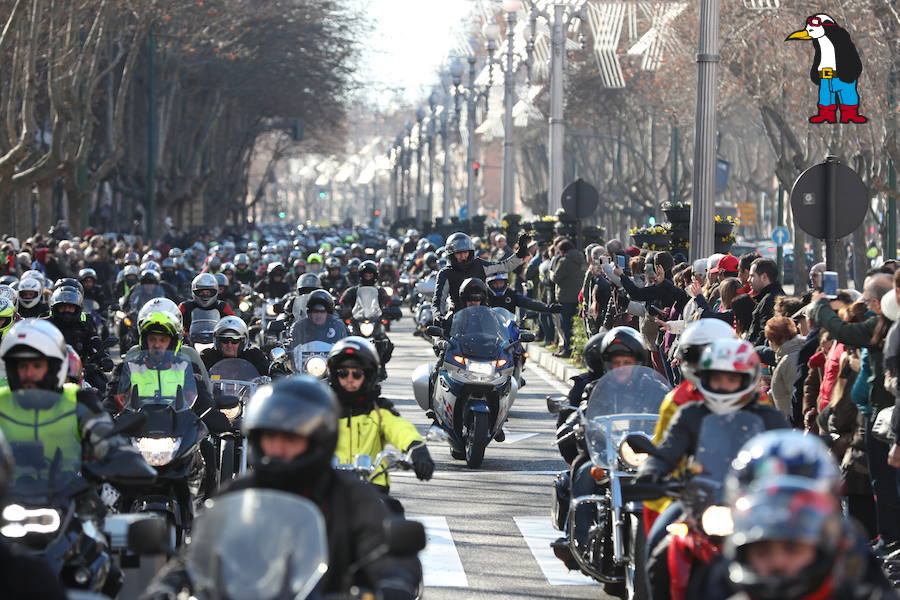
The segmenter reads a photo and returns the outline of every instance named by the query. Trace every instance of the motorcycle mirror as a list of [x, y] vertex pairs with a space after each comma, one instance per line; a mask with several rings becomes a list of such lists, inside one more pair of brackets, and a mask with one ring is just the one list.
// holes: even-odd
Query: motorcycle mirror
[[526, 343], [535, 342], [535, 336], [532, 332], [528, 331], [519, 331], [519, 341]]
[[630, 434], [625, 438], [625, 442], [637, 453], [645, 453], [651, 456], [658, 456], [658, 449], [646, 435], [638, 434]]
[[430, 337], [443, 338], [444, 334], [442, 327], [432, 325], [427, 327], [425, 331]]
[[127, 537], [128, 547], [138, 554], [143, 555], [150, 555], [169, 554], [173, 552], [169, 545], [169, 534], [167, 522], [160, 518], [152, 517], [133, 522], [129, 525]]
[[222, 410], [226, 410], [236, 408], [240, 403], [240, 397], [233, 395], [220, 395], [215, 398], [216, 405], [218, 409]]
[[571, 408], [566, 397], [562, 396], [546, 396], [546, 403], [548, 412], [552, 414], [558, 414], [565, 408]]
[[271, 357], [273, 362], [277, 362], [281, 360], [286, 356], [287, 352], [283, 347], [274, 347], [271, 351]]
[[136, 433], [143, 427], [147, 420], [147, 416], [143, 413], [135, 411], [123, 411], [116, 419], [112, 430], [110, 436], [126, 434], [126, 435]]
[[421, 522], [409, 520], [402, 518], [391, 518], [384, 521], [384, 529], [390, 554], [403, 557], [410, 557], [415, 555], [426, 547], [427, 541], [424, 527]]

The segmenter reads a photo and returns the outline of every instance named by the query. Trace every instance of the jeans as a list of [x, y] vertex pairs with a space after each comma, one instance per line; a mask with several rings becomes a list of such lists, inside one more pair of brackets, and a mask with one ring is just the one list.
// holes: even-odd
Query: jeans
[[555, 337], [555, 333], [552, 316], [550, 313], [539, 313], [538, 321], [540, 333], [543, 340], [548, 343], [552, 343]]
[[887, 444], [876, 439], [871, 434], [871, 427], [874, 422], [874, 416], [869, 416], [866, 420], [865, 441], [870, 475], [876, 502], [876, 509], [878, 533], [884, 543], [889, 543], [900, 540], [900, 493], [898, 493], [898, 474], [896, 469], [887, 464], [887, 456], [890, 448]]
[[[597, 494], [597, 483], [590, 473], [593, 464], [589, 459], [585, 461], [574, 470], [571, 487], [572, 499], [581, 496]], [[574, 536], [579, 548], [584, 548], [591, 525], [596, 518], [596, 506], [592, 504], [583, 504], [577, 508], [574, 515], [569, 514], [569, 518], [575, 518]]]
[[820, 79], [819, 86], [819, 104], [825, 106], [831, 106], [837, 103], [847, 106], [856, 106], [860, 103], [857, 91], [857, 82], [845, 83], [836, 77], [831, 79]]
[[573, 330], [574, 318], [577, 313], [578, 303], [562, 303], [561, 322], [562, 333], [564, 341], [564, 350], [571, 350], [571, 343], [573, 335]]

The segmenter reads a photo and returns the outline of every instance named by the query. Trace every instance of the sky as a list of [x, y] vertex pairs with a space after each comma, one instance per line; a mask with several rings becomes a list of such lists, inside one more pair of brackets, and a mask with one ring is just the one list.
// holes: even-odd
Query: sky
[[363, 60], [362, 79], [372, 82], [371, 91], [366, 95], [376, 101], [394, 96], [394, 89], [399, 89], [407, 101], [412, 102], [427, 96], [431, 88], [437, 81], [436, 70], [446, 59], [449, 50], [452, 46], [452, 32], [476, 4], [471, 0], [367, 0], [366, 11], [374, 24], [374, 31]]

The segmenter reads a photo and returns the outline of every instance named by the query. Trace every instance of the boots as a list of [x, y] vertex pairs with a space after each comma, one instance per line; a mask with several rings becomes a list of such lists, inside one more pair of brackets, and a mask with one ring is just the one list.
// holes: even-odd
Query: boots
[[836, 114], [837, 110], [837, 105], [824, 105], [818, 104], [818, 114], [810, 117], [808, 122], [815, 124], [826, 123], [837, 123], [837, 118]]
[[858, 105], [840, 105], [840, 123], [852, 123], [861, 124], [867, 122], [867, 118], [858, 114]]

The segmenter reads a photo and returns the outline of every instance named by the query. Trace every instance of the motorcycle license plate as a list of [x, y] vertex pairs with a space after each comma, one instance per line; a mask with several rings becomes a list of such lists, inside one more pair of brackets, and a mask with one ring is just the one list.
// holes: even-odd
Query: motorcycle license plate
[[491, 363], [483, 362], [469, 362], [466, 366], [467, 370], [476, 374], [489, 375], [493, 375], [493, 366]]

